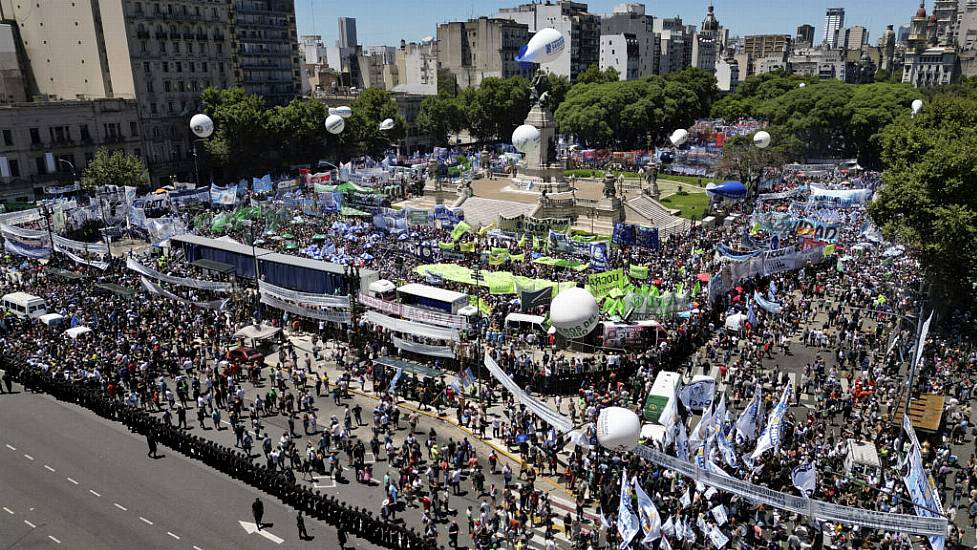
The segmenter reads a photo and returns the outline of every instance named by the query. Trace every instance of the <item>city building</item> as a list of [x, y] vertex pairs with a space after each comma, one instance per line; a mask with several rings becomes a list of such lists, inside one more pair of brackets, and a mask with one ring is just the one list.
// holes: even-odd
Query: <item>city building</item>
[[605, 34], [600, 36], [600, 45], [599, 68], [605, 70], [612, 68], [619, 72], [619, 80], [633, 80], [639, 78], [639, 45], [635, 36], [631, 34]]
[[898, 27], [896, 40], [897, 46], [905, 47], [908, 41], [910, 26], [908, 25], [902, 25]]
[[658, 74], [665, 74], [691, 66], [693, 49], [694, 32], [690, 34], [689, 27], [685, 26], [680, 18], [654, 18], [654, 32], [660, 36], [659, 42], [660, 46]]
[[660, 36], [654, 32], [654, 17], [645, 13], [645, 6], [641, 4], [622, 4], [615, 7], [613, 13], [601, 17], [601, 35], [619, 35], [626, 34], [634, 36], [638, 46], [638, 78], [656, 73], [659, 65]]
[[753, 60], [769, 57], [780, 57], [785, 60], [791, 48], [791, 39], [790, 35], [770, 34], [763, 35], [746, 35], [743, 39], [743, 48], [737, 53], [745, 53], [750, 55]]
[[48, 186], [63, 186], [79, 179], [83, 170], [99, 148], [122, 151], [143, 156], [143, 134], [140, 127], [138, 106], [135, 100], [122, 98], [82, 100], [71, 99], [0, 104], [0, 202], [29, 202], [44, 195], [44, 188]]
[[484, 16], [477, 19], [445, 23], [438, 26], [437, 35], [437, 57], [440, 67], [453, 73], [460, 87], [465, 88], [479, 85], [484, 78], [492, 77], [531, 76], [532, 69], [525, 68], [515, 61], [519, 48], [529, 41], [529, 29], [527, 25], [507, 18], [489, 18]]
[[845, 22], [845, 8], [827, 8], [825, 18], [825, 24], [822, 37], [822, 42], [827, 44], [829, 48], [839, 48], [844, 37], [843, 31]]
[[815, 28], [811, 25], [805, 24], [797, 27], [795, 39], [795, 43], [800, 47], [810, 47], [814, 46]]
[[958, 56], [960, 57], [961, 75], [970, 77], [977, 76], [977, 0], [961, 0], [959, 6], [957, 36]]
[[868, 44], [869, 36], [868, 31], [865, 27], [859, 26], [854, 26], [845, 30], [845, 35], [844, 48], [850, 50], [861, 50], [864, 45]]
[[714, 13], [714, 7], [710, 1], [707, 13], [700, 26], [699, 32], [695, 36], [691, 66], [711, 72], [715, 72], [717, 57], [724, 47], [723, 38], [720, 25]]
[[560, 0], [553, 2], [523, 4], [517, 7], [500, 9], [496, 17], [510, 20], [526, 25], [530, 35], [543, 28], [554, 28], [562, 33], [566, 41], [564, 52], [556, 60], [541, 64], [543, 70], [559, 75], [568, 77], [571, 81], [575, 81], [578, 74], [590, 66], [599, 64], [601, 25], [601, 16], [588, 13], [587, 4], [568, 0]]
[[391, 90], [395, 84], [396, 75], [395, 54], [396, 48], [389, 46], [372, 46], [358, 51], [358, 66], [360, 73], [358, 81], [363, 88], [375, 87]]
[[735, 92], [740, 80], [739, 64], [736, 59], [729, 57], [720, 57], [716, 63], [715, 75], [717, 80], [717, 87], [724, 92]]
[[835, 80], [848, 81], [849, 75], [849, 61], [845, 50], [841, 49], [815, 48], [795, 48], [788, 58], [788, 67], [793, 74], [818, 78], [822, 80]]
[[27, 102], [27, 84], [24, 79], [24, 74], [21, 68], [21, 61], [17, 52], [17, 42], [15, 34], [16, 30], [11, 24], [0, 23], [0, 104]]
[[401, 41], [400, 47], [395, 53], [395, 62], [396, 66], [394, 84], [391, 90], [400, 93], [408, 93], [416, 95], [437, 95], [438, 43], [430, 39], [426, 39], [420, 43]]
[[294, 0], [234, 0], [231, 11], [230, 25], [233, 30], [231, 38], [236, 83], [249, 93], [262, 96], [269, 105], [284, 105], [301, 93], [301, 65], [297, 37]]
[[338, 24], [339, 28], [338, 37], [339, 37], [336, 43], [336, 47], [343, 48], [355, 48], [358, 44], [356, 28], [356, 19], [348, 17], [338, 17]]
[[941, 23], [939, 15], [935, 13], [927, 18], [925, 4], [921, 3], [910, 23], [910, 29], [903, 61], [902, 82], [911, 84], [915, 87], [931, 87], [955, 83], [960, 80], [961, 64], [956, 47], [956, 42], [949, 42], [950, 37], [954, 36], [954, 31], [948, 29], [946, 21]]

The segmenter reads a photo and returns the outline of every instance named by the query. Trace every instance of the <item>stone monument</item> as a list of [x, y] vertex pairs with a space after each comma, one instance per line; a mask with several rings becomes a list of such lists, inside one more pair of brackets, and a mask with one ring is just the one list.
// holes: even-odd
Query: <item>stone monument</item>
[[552, 193], [566, 192], [570, 190], [563, 173], [565, 167], [563, 162], [558, 162], [556, 156], [556, 125], [549, 102], [549, 93], [545, 90], [546, 82], [546, 74], [538, 69], [531, 84], [530, 94], [531, 108], [524, 123], [536, 127], [539, 131], [541, 136], [540, 145], [537, 149], [527, 154], [524, 159], [525, 166], [519, 171], [522, 175], [533, 178], [539, 178], [542, 182], [541, 190], [545, 189]]

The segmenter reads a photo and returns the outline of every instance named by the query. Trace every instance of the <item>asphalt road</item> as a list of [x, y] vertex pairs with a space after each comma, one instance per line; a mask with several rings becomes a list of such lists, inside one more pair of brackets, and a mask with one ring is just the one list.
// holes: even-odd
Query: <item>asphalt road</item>
[[[148, 459], [146, 441], [117, 423], [106, 421], [81, 408], [56, 401], [48, 396], [23, 393], [0, 396], [0, 550], [39, 548], [122, 549], [180, 549], [209, 550], [222, 548], [267, 549], [338, 547], [336, 531], [325, 524], [306, 517], [306, 525], [313, 540], [300, 542], [296, 526], [296, 513], [273, 498], [162, 446], [163, 459]], [[250, 505], [257, 496], [264, 502], [267, 537], [257, 533], [248, 534], [240, 522], [253, 522]], [[347, 547], [376, 548], [354, 538]]]

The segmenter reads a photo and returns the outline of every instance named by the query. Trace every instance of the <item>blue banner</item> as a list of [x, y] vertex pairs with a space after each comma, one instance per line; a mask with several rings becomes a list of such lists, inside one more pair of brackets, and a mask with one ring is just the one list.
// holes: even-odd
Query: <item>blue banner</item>
[[620, 246], [632, 246], [635, 241], [635, 226], [631, 224], [618, 223], [614, 225], [613, 233], [613, 237], [612, 239], [614, 243]]
[[650, 227], [638, 226], [636, 229], [635, 244], [640, 247], [654, 249], [656, 250], [660, 248], [659, 232], [657, 227]]

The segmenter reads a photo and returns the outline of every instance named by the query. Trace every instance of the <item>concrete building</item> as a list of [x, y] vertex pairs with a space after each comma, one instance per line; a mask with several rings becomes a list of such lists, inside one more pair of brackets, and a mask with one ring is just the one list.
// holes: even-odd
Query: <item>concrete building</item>
[[791, 47], [791, 37], [788, 35], [768, 34], [766, 35], [746, 35], [743, 39], [743, 47], [740, 52], [748, 54], [755, 60], [762, 58], [781, 56], [785, 61]]
[[338, 39], [336, 42], [336, 47], [343, 48], [355, 48], [358, 44], [356, 28], [356, 19], [348, 17], [338, 17]]
[[601, 17], [587, 12], [588, 4], [567, 0], [560, 0], [553, 2], [524, 4], [516, 7], [500, 9], [496, 17], [510, 20], [526, 25], [529, 33], [533, 34], [542, 28], [553, 27], [562, 33], [567, 42], [564, 52], [555, 60], [541, 65], [542, 69], [555, 74], [568, 77], [571, 81], [575, 81], [578, 74], [590, 66], [599, 64], [601, 25]]
[[680, 18], [655, 18], [654, 23], [654, 30], [660, 37], [660, 49], [658, 74], [665, 74], [691, 66], [693, 49], [694, 33], [689, 33], [689, 27], [685, 26]]
[[527, 25], [507, 18], [495, 18], [481, 17], [473, 20], [444, 23], [438, 26], [437, 35], [437, 57], [440, 67], [451, 71], [455, 76], [460, 87], [465, 88], [479, 85], [484, 78], [492, 77], [531, 76], [531, 69], [524, 68], [514, 60], [520, 47], [527, 43], [529, 36], [529, 29]]
[[249, 93], [262, 96], [268, 104], [284, 105], [301, 93], [301, 66], [297, 37], [294, 0], [234, 0], [231, 11], [232, 45], [235, 76], [237, 83]]
[[634, 80], [639, 78], [639, 45], [635, 36], [631, 34], [621, 34], [609, 35], [605, 34], [600, 36], [600, 50], [599, 67], [602, 71], [613, 67], [619, 74], [619, 80]]
[[0, 106], [0, 200], [28, 202], [44, 194], [44, 187], [51, 185], [67, 185], [78, 178], [99, 147], [122, 151], [143, 156], [143, 140], [136, 100], [127, 99], [97, 99], [92, 100], [66, 100], [11, 103]]
[[850, 50], [861, 50], [863, 46], [868, 44], [869, 36], [868, 30], [864, 27], [860, 26], [854, 26], [845, 30], [845, 35], [844, 48]]
[[660, 42], [660, 36], [654, 32], [654, 17], [645, 13], [645, 6], [641, 4], [622, 4], [615, 7], [613, 13], [601, 17], [601, 35], [619, 35], [626, 34], [633, 35], [638, 45], [638, 78], [655, 74], [659, 66]]
[[958, 15], [957, 44], [961, 67], [961, 74], [968, 77], [977, 76], [977, 0], [960, 0]]
[[813, 77], [823, 80], [836, 80], [847, 81], [849, 72], [849, 64], [845, 50], [841, 49], [813, 48], [799, 48], [792, 51], [788, 59], [788, 65], [792, 73], [800, 75]]
[[0, 23], [0, 104], [27, 102], [27, 85], [21, 65], [21, 61], [17, 52], [18, 46], [16, 36], [16, 29], [12, 24]]
[[716, 63], [715, 75], [717, 80], [717, 87], [724, 92], [735, 92], [740, 80], [739, 64], [736, 59], [729, 57], [720, 57]]
[[721, 27], [715, 16], [713, 4], [710, 2], [707, 13], [700, 26], [699, 32], [695, 36], [691, 66], [711, 72], [715, 72], [717, 57], [724, 47], [722, 40]]
[[811, 25], [805, 24], [797, 27], [796, 31], [795, 42], [799, 47], [810, 47], [814, 46], [815, 28]]
[[327, 64], [327, 49], [324, 44], [321, 35], [305, 35], [300, 37], [301, 50], [303, 63], [307, 65], [312, 65]]
[[829, 48], [836, 48], [840, 46], [844, 38], [845, 11], [844, 8], [827, 8], [825, 18], [825, 24], [822, 36], [822, 42], [827, 44]]
[[[947, 14], [926, 16], [925, 4], [921, 3], [910, 23], [910, 29], [906, 51], [903, 58], [903, 69], [902, 82], [911, 84], [915, 87], [931, 87], [955, 83], [959, 80], [961, 65], [960, 59], [957, 53], [956, 42], [949, 42], [956, 32], [949, 29], [946, 21], [941, 22], [940, 17], [948, 18]], [[945, 2], [939, 2], [942, 8], [946, 9]]]
[[429, 40], [419, 43], [401, 41], [400, 47], [395, 53], [395, 60], [396, 68], [394, 85], [391, 91], [421, 95], [437, 95], [438, 45], [436, 41]]
[[896, 46], [896, 34], [893, 29], [893, 25], [887, 25], [886, 29], [883, 33], [879, 40], [878, 46], [880, 51], [880, 56], [879, 65], [882, 70], [892, 72]]

